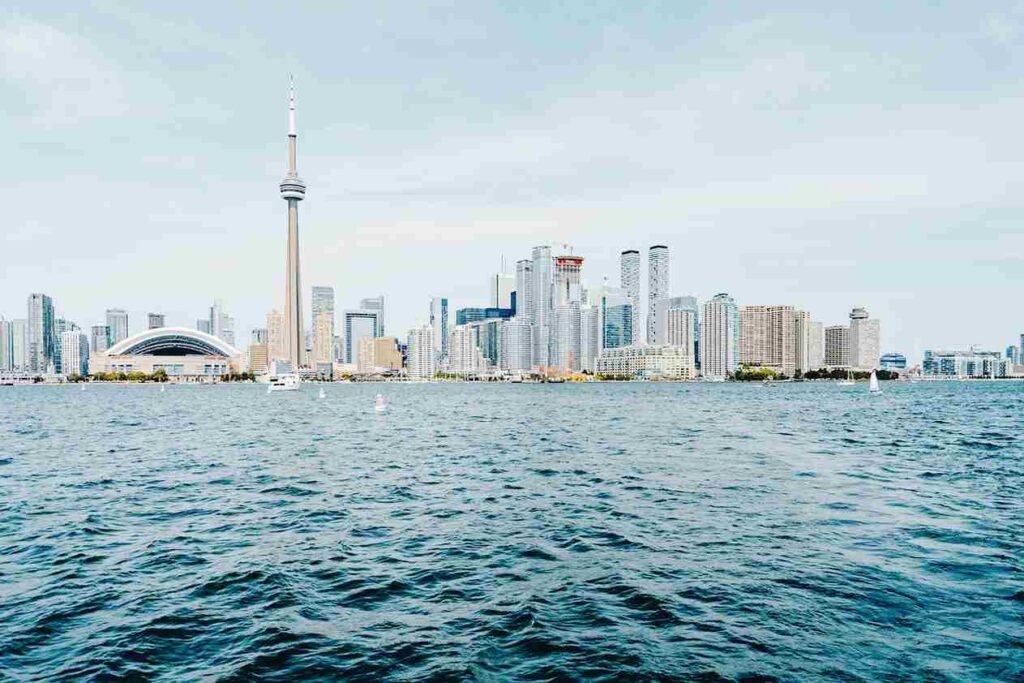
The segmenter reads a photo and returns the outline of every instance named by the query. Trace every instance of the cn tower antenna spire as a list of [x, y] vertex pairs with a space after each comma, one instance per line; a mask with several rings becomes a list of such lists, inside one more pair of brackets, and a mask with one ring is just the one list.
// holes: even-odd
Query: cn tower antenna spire
[[288, 132], [289, 136], [296, 136], [295, 117], [295, 105], [294, 82], [294, 77], [290, 75], [289, 98], [289, 130]]
[[298, 202], [304, 199], [306, 190], [305, 184], [299, 177], [297, 173], [294, 89], [293, 77], [290, 81], [289, 94], [288, 169], [286, 176], [279, 185], [280, 193], [288, 206], [288, 228], [284, 322], [285, 326], [284, 354], [293, 372], [306, 365], [303, 323], [299, 247]]

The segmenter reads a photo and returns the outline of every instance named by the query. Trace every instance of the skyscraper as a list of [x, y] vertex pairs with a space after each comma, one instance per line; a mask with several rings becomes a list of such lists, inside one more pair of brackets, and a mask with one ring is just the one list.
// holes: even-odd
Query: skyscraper
[[[671, 297], [664, 300], [661, 311], [663, 320], [659, 332], [661, 343], [674, 346], [680, 346], [685, 333], [677, 327], [683, 319], [682, 313], [689, 312], [689, 319], [693, 328], [687, 336], [692, 344], [691, 352], [696, 366], [699, 355], [699, 327], [700, 319], [698, 303], [695, 296], [682, 296], [680, 297]], [[667, 319], [672, 311], [677, 312], [671, 316], [671, 322]]]
[[318, 365], [331, 363], [333, 355], [333, 341], [336, 333], [335, 320], [335, 295], [333, 287], [325, 286], [313, 286], [312, 291], [312, 324], [314, 329], [313, 340], [313, 362]]
[[651, 344], [659, 343], [659, 326], [658, 312], [663, 300], [669, 296], [669, 254], [668, 247], [664, 245], [655, 245], [650, 247], [648, 261], [648, 297], [647, 342]]
[[374, 311], [377, 315], [377, 327], [374, 336], [379, 337], [385, 336], [385, 299], [383, 295], [376, 297], [365, 298], [360, 301], [360, 309], [368, 311]]
[[528, 373], [532, 367], [532, 353], [533, 349], [532, 336], [533, 327], [524, 316], [518, 316], [501, 322], [500, 349], [500, 366], [502, 370], [515, 374]]
[[358, 339], [365, 337], [372, 338], [382, 336], [379, 332], [380, 328], [378, 311], [374, 310], [358, 309], [360, 310], [346, 310], [343, 314], [343, 326], [345, 350], [345, 363], [356, 363], [358, 348]]
[[53, 302], [49, 296], [39, 293], [33, 293], [28, 296], [27, 339], [26, 349], [27, 361], [27, 371], [39, 374], [47, 372], [56, 354], [56, 343], [54, 325]]
[[641, 265], [639, 250], [627, 250], [620, 253], [620, 284], [632, 308], [632, 344], [639, 344], [643, 337], [642, 326], [640, 321], [641, 315], [640, 269]]
[[857, 307], [850, 312], [849, 341], [849, 363], [852, 368], [868, 370], [877, 368], [880, 357], [880, 324], [878, 319], [871, 319], [866, 309]]
[[13, 354], [11, 322], [0, 318], [0, 371], [11, 371], [13, 368]]
[[430, 301], [429, 323], [434, 333], [434, 350], [438, 365], [443, 364], [448, 357], [448, 338], [449, 332], [448, 299], [441, 297], [432, 297]]
[[304, 199], [307, 185], [297, 176], [297, 137], [295, 123], [295, 106], [294, 89], [292, 86], [289, 97], [288, 172], [279, 186], [281, 196], [288, 204], [288, 229], [284, 324], [284, 359], [289, 361], [294, 371], [304, 364], [305, 336], [303, 326], [298, 215], [298, 202]]
[[61, 356], [62, 362], [61, 373], [68, 376], [76, 375], [84, 377], [88, 375], [89, 346], [86, 334], [78, 329], [63, 331], [61, 338], [61, 345], [62, 349]]
[[534, 344], [534, 356], [533, 361], [536, 366], [545, 367], [549, 365], [550, 355], [552, 317], [553, 313], [553, 291], [551, 247], [547, 246], [535, 246], [532, 251], [533, 288], [531, 294], [533, 299], [532, 306], [532, 322], [534, 326], [533, 340]]
[[554, 262], [554, 279], [553, 296], [554, 314], [551, 345], [552, 353], [548, 364], [562, 370], [579, 371], [582, 353], [581, 342], [582, 285], [581, 280], [583, 257], [567, 254], [555, 257]]
[[826, 367], [839, 368], [843, 368], [850, 367], [849, 356], [849, 328], [846, 326], [829, 326], [824, 329], [825, 335], [824, 362]]
[[428, 324], [408, 330], [407, 343], [407, 374], [410, 379], [430, 379], [434, 377], [436, 367], [434, 359], [435, 355], [433, 347], [433, 331]]
[[808, 340], [808, 370], [817, 370], [824, 367], [824, 328], [823, 323], [812, 321], [809, 323]]
[[126, 311], [122, 309], [106, 309], [106, 321], [109, 332], [108, 346], [112, 346], [127, 338], [128, 334], [128, 315]]
[[781, 305], [770, 306], [756, 305], [748, 305], [740, 308], [740, 364], [752, 367], [761, 367], [768, 368], [789, 377], [795, 375], [797, 344], [795, 333], [795, 312], [793, 306]]
[[225, 310], [223, 301], [218, 299], [214, 303], [210, 309], [209, 318], [209, 324], [210, 334], [233, 346], [235, 345], [234, 330], [234, 319]]
[[515, 315], [524, 319], [529, 322], [533, 319], [534, 298], [533, 293], [533, 262], [528, 259], [523, 259], [516, 262], [516, 310]]
[[811, 346], [812, 324], [809, 312], [804, 311], [796, 311], [794, 314], [794, 334], [796, 347], [795, 352], [795, 370], [801, 373], [805, 373], [809, 370], [818, 368], [813, 368], [810, 363], [811, 357]]
[[285, 331], [284, 326], [284, 317], [280, 310], [274, 309], [266, 315], [268, 355], [268, 363], [275, 361], [288, 361], [288, 351], [286, 347]]
[[14, 319], [10, 321], [11, 347], [11, 370], [19, 372], [28, 372], [28, 343], [27, 339], [28, 321], [25, 319]]
[[165, 315], [158, 313], [148, 313], [148, 325], [147, 329], [151, 330], [165, 327]]
[[700, 327], [700, 340], [701, 370], [703, 377], [711, 379], [724, 379], [736, 371], [738, 364], [739, 338], [739, 320], [738, 309], [732, 297], [724, 293], [718, 293], [703, 305]]

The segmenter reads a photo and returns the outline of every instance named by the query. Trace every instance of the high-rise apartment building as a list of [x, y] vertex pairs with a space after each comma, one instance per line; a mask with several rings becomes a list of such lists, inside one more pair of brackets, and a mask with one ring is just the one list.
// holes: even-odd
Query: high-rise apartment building
[[312, 341], [313, 355], [311, 366], [316, 370], [317, 374], [325, 377], [331, 375], [333, 363], [333, 334], [334, 330], [333, 315], [330, 311], [323, 310], [314, 317], [312, 331], [313, 337]]
[[724, 379], [733, 374], [738, 366], [739, 340], [739, 312], [734, 300], [728, 294], [719, 293], [703, 304], [700, 325], [700, 340], [701, 370], [703, 377], [711, 379]]
[[56, 346], [58, 342], [55, 336], [53, 302], [49, 296], [39, 293], [29, 294], [28, 301], [27, 334], [27, 372], [42, 374], [47, 372], [57, 353]]
[[448, 299], [443, 297], [433, 297], [430, 302], [429, 323], [434, 332], [434, 346], [437, 364], [441, 365], [446, 362], [448, 355], [449, 313]]
[[662, 300], [669, 296], [670, 283], [669, 276], [669, 251], [666, 245], [655, 245], [650, 247], [648, 258], [648, 303], [647, 342], [651, 344], [658, 343], [659, 322], [658, 311], [662, 304]]
[[268, 344], [264, 341], [257, 341], [254, 339], [248, 348], [248, 367], [250, 372], [259, 375], [266, 374], [269, 370], [270, 365]]
[[628, 300], [628, 304], [632, 307], [632, 335], [631, 344], [639, 344], [643, 337], [641, 321], [641, 301], [640, 278], [641, 258], [638, 250], [627, 250], [620, 253], [620, 284]]
[[580, 370], [593, 373], [602, 348], [601, 313], [601, 307], [595, 304], [582, 307], [580, 314]]
[[534, 342], [534, 364], [539, 367], [547, 367], [550, 361], [551, 341], [551, 331], [553, 323], [553, 263], [550, 246], [535, 246], [532, 251], [533, 288], [531, 293], [532, 299], [532, 322], [534, 326], [533, 338]]
[[376, 333], [372, 336], [381, 337], [385, 335], [385, 299], [383, 295], [377, 297], [365, 298], [360, 301], [360, 309], [367, 311], [374, 311], [377, 315], [377, 323]]
[[811, 321], [809, 325], [808, 340], [808, 370], [817, 370], [825, 367], [825, 353], [824, 328], [823, 323], [819, 322]]
[[368, 337], [372, 338], [382, 336], [378, 310], [358, 309], [360, 310], [346, 310], [343, 314], [343, 326], [345, 350], [345, 363], [356, 363], [358, 348], [358, 340], [363, 337]]
[[166, 326], [165, 321], [165, 315], [158, 313], [148, 313], [147, 317], [148, 319], [148, 324], [147, 328], [149, 330], [162, 328]]
[[582, 351], [581, 345], [582, 277], [583, 257], [568, 254], [554, 257], [554, 277], [553, 298], [554, 314], [549, 365], [561, 370], [580, 371]]
[[795, 371], [801, 374], [813, 369], [810, 363], [810, 351], [812, 328], [812, 323], [809, 312], [804, 311], [794, 311], [795, 364]]
[[288, 352], [286, 344], [283, 313], [276, 309], [272, 309], [266, 316], [268, 355], [268, 363], [275, 361], [288, 361]]
[[89, 375], [89, 347], [87, 335], [79, 329], [64, 331], [61, 336], [61, 374], [69, 376], [76, 375], [84, 377]]
[[488, 363], [477, 342], [478, 332], [475, 325], [456, 325], [450, 334], [449, 343], [449, 355], [448, 370], [453, 373], [464, 375], [471, 375], [487, 371]]
[[504, 320], [500, 323], [501, 327], [500, 338], [500, 360], [499, 364], [502, 370], [514, 374], [521, 374], [530, 372], [532, 365], [533, 342], [532, 337], [533, 327], [526, 317], [517, 315], [513, 318]]
[[122, 309], [106, 309], [106, 324], [109, 330], [108, 347], [114, 345], [128, 337], [128, 315], [126, 311]]
[[661, 310], [663, 329], [661, 335], [667, 346], [676, 347], [691, 357], [695, 366], [695, 359], [693, 355], [697, 347], [697, 342], [695, 334], [695, 326], [697, 318], [696, 311], [688, 306], [674, 306], [670, 305]]
[[[700, 317], [697, 299], [693, 296], [669, 297], [663, 301], [661, 312], [663, 313], [659, 335], [661, 342], [668, 345], [678, 346], [683, 331], [672, 329], [666, 319], [670, 311], [689, 312], [692, 323], [692, 328], [689, 337], [693, 346], [692, 351], [696, 366], [699, 356], [699, 327]], [[678, 313], [672, 317], [676, 324], [682, 319]]]
[[429, 325], [412, 328], [409, 332], [407, 339], [407, 374], [410, 379], [424, 380], [433, 378], [435, 371], [435, 355], [433, 347], [433, 331]]
[[845, 326], [830, 326], [825, 328], [825, 340], [824, 361], [826, 367], [835, 368], [845, 368], [850, 367], [849, 356], [849, 328]]
[[791, 378], [796, 370], [797, 342], [795, 332], [795, 312], [793, 307], [781, 305], [775, 306], [748, 305], [740, 308], [740, 364], [750, 367], [762, 367], [769, 368]]
[[11, 365], [10, 370], [18, 372], [27, 372], [29, 363], [28, 352], [28, 342], [27, 338], [28, 322], [26, 319], [14, 319], [10, 321], [10, 329]]
[[0, 318], [0, 372], [10, 372], [13, 368], [13, 344], [11, 322]]
[[528, 259], [523, 259], [516, 262], [516, 293], [515, 297], [516, 303], [515, 315], [532, 322], [534, 301], [533, 290], [534, 285], [533, 274], [533, 262]]
[[870, 318], [866, 308], [853, 308], [849, 316], [850, 320], [848, 341], [849, 347], [849, 363], [852, 368], [864, 370], [877, 369], [880, 357], [880, 320]]

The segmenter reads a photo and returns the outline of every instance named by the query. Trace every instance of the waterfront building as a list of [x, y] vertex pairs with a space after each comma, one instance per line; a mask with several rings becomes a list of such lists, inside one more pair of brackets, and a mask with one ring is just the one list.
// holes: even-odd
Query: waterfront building
[[312, 359], [311, 365], [318, 375], [328, 377], [332, 375], [334, 323], [332, 311], [321, 310], [313, 320]]
[[286, 361], [288, 357], [288, 351], [286, 348], [286, 344], [283, 313], [276, 309], [272, 309], [266, 316], [268, 355], [268, 362], [279, 361]]
[[61, 336], [61, 368], [60, 373], [68, 376], [77, 375], [85, 378], [89, 373], [89, 359], [90, 353], [87, 335], [79, 329], [71, 329], [63, 332]]
[[361, 374], [369, 374], [373, 372], [375, 367], [374, 352], [374, 337], [364, 337], [358, 338], [357, 349], [357, 372]]
[[849, 327], [837, 325], [825, 327], [825, 341], [824, 362], [826, 367], [833, 368], [845, 368], [850, 367], [849, 358]]
[[513, 309], [513, 295], [516, 285], [516, 276], [508, 273], [500, 272], [492, 275], [489, 279], [489, 294], [488, 307]]
[[207, 334], [211, 334], [212, 330], [211, 324], [209, 318], [204, 318], [196, 320], [196, 329], [201, 332]]
[[533, 286], [531, 294], [533, 301], [531, 305], [532, 315], [534, 349], [533, 360], [535, 367], [545, 367], [549, 365], [553, 311], [553, 263], [550, 246], [535, 246], [532, 251], [532, 260]]
[[974, 347], [964, 350], [925, 350], [922, 371], [925, 376], [956, 378], [1002, 378], [1011, 374], [1012, 364], [997, 351], [987, 351]]
[[533, 262], [528, 259], [523, 259], [516, 262], [515, 289], [515, 315], [520, 316], [527, 322], [532, 321], [534, 313], [533, 278]]
[[191, 329], [176, 327], [165, 327], [158, 329], [145, 331], [121, 341], [102, 352], [93, 352], [89, 358], [89, 367], [92, 373], [139, 372], [149, 374], [162, 369], [170, 376], [180, 378], [213, 380], [231, 372], [240, 372], [244, 361], [243, 354], [220, 338]]
[[378, 337], [372, 339], [371, 345], [372, 357], [372, 367], [374, 372], [381, 373], [387, 373], [400, 371], [403, 365], [403, 360], [401, 351], [397, 339], [393, 337]]
[[516, 316], [501, 322], [500, 343], [500, 359], [499, 366], [503, 371], [515, 374], [521, 374], [530, 372], [532, 365], [533, 342], [532, 337], [533, 327], [525, 317]]
[[822, 322], [810, 321], [808, 331], [808, 370], [817, 370], [825, 367], [825, 356], [824, 327]]
[[793, 330], [795, 346], [794, 351], [794, 372], [802, 374], [814, 368], [810, 365], [811, 353], [812, 320], [808, 311], [794, 311], [793, 316]]
[[269, 370], [270, 365], [269, 356], [269, 344], [265, 341], [258, 341], [254, 340], [248, 347], [248, 367], [250, 372], [259, 375], [266, 374]]
[[165, 326], [165, 315], [158, 313], [148, 313], [148, 322], [147, 329], [157, 329]]
[[33, 293], [28, 296], [28, 307], [26, 349], [27, 363], [26, 371], [41, 375], [47, 373], [54, 360], [57, 342], [55, 336], [53, 302], [49, 296], [39, 293]]
[[595, 372], [596, 362], [602, 348], [601, 313], [602, 308], [599, 304], [583, 306], [580, 312], [580, 350], [581, 354], [580, 363], [581, 370], [588, 372]]
[[380, 337], [385, 335], [385, 299], [383, 295], [361, 299], [360, 304], [360, 310], [373, 311], [377, 313], [377, 328], [375, 336]]
[[437, 364], [442, 365], [446, 362], [448, 355], [448, 344], [449, 326], [448, 299], [443, 297], [433, 297], [430, 302], [429, 323], [434, 331], [434, 347]]
[[[689, 317], [692, 323], [692, 328], [688, 334], [692, 346], [695, 363], [699, 357], [699, 307], [696, 297], [692, 296], [669, 297], [662, 301], [660, 310], [662, 315], [661, 328], [658, 333], [658, 338], [668, 345], [681, 345], [680, 339], [685, 332], [677, 327], [681, 318], [679, 312], [686, 312], [691, 313]], [[666, 318], [671, 310], [677, 312], [673, 317], [674, 323], [670, 324]]]
[[1005, 353], [1005, 357], [1014, 365], [1019, 364], [1019, 351], [1017, 346], [1011, 345], [1006, 347]]
[[8, 372], [13, 370], [13, 348], [12, 327], [11, 322], [0, 318], [0, 371]]
[[[63, 334], [68, 331], [75, 331], [79, 330], [78, 325], [61, 317], [54, 319], [54, 326], [55, 348], [52, 365], [53, 371], [57, 374], [68, 374], [64, 367], [63, 358]], [[72, 368], [75, 364], [72, 360]]]
[[435, 355], [433, 345], [433, 331], [429, 324], [413, 328], [408, 332], [406, 357], [407, 361], [407, 374], [410, 379], [424, 380], [433, 378], [435, 371]]
[[654, 245], [649, 248], [648, 263], [648, 302], [647, 343], [652, 344], [658, 343], [660, 325], [658, 312], [663, 300], [669, 296], [670, 283], [669, 276], [669, 251], [666, 245]]
[[695, 365], [694, 354], [697, 347], [696, 332], [696, 312], [687, 301], [685, 305], [668, 305], [661, 310], [663, 330], [660, 335], [665, 341], [667, 346], [685, 350], [691, 358], [691, 362]]
[[631, 331], [632, 336], [628, 344], [639, 344], [642, 340], [642, 328], [640, 316], [641, 308], [641, 301], [640, 278], [641, 258], [638, 250], [627, 250], [620, 253], [620, 285], [625, 294], [628, 303], [631, 307], [631, 316], [632, 320]]
[[559, 370], [576, 372], [581, 369], [581, 308], [579, 302], [568, 302], [555, 308], [552, 355], [549, 360], [549, 366]]
[[719, 293], [703, 304], [700, 325], [700, 338], [701, 370], [703, 377], [711, 379], [724, 379], [733, 374], [738, 366], [739, 340], [739, 314], [735, 301], [728, 294]]
[[795, 331], [795, 312], [793, 306], [779, 305], [770, 306], [758, 305], [745, 305], [740, 308], [740, 364], [747, 367], [758, 367], [769, 368], [790, 378], [795, 374], [797, 345]]
[[848, 339], [849, 361], [850, 366], [855, 369], [870, 370], [877, 368], [880, 355], [880, 320], [870, 318], [866, 309], [857, 307], [851, 310]]
[[127, 338], [128, 334], [128, 315], [126, 311], [122, 309], [106, 309], [106, 324], [109, 330], [108, 346], [112, 346]]
[[485, 372], [488, 368], [488, 363], [477, 343], [478, 337], [478, 331], [474, 325], [457, 325], [450, 334], [449, 343], [449, 359], [448, 370], [453, 373], [463, 375], [473, 375]]
[[902, 370], [907, 368], [907, 359], [903, 354], [897, 353], [886, 353], [880, 357], [880, 361], [879, 364], [882, 369], [891, 370]]
[[383, 336], [378, 310], [358, 309], [360, 310], [346, 310], [343, 314], [343, 327], [345, 350], [345, 363], [353, 364], [357, 362], [358, 339], [362, 337], [376, 337]]
[[285, 299], [283, 322], [283, 359], [289, 362], [292, 369], [296, 370], [304, 365], [305, 334], [303, 327], [301, 274], [300, 269], [300, 248], [298, 218], [298, 203], [304, 199], [307, 187], [297, 174], [297, 136], [295, 122], [295, 108], [294, 87], [289, 91], [288, 134], [288, 172], [279, 185], [280, 195], [287, 202], [288, 222]]
[[674, 379], [692, 379], [695, 374], [692, 351], [690, 347], [685, 348], [667, 345], [632, 345], [623, 347], [604, 349], [597, 360], [596, 371], [598, 375]]

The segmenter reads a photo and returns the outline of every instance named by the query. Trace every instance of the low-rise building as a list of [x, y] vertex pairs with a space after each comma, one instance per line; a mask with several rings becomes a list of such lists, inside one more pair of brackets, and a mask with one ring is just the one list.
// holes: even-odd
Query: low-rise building
[[642, 345], [611, 348], [603, 349], [597, 361], [596, 371], [598, 375], [660, 378], [673, 379], [691, 379], [695, 376], [694, 359], [692, 349], [668, 345]]
[[972, 347], [966, 350], [925, 350], [922, 371], [925, 376], [960, 378], [1003, 378], [1011, 375], [1014, 366], [997, 351], [987, 351]]

